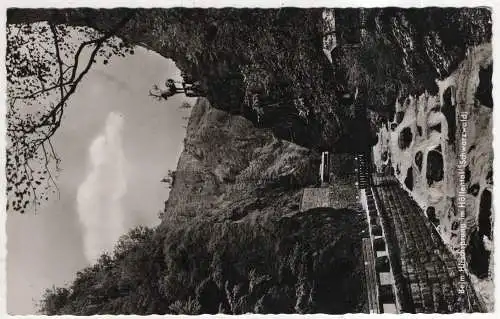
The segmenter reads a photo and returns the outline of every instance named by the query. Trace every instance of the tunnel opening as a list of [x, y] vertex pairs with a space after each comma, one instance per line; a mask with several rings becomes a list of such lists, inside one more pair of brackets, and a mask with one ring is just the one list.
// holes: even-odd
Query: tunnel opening
[[444, 91], [443, 98], [444, 102], [441, 111], [445, 116], [448, 126], [448, 143], [454, 145], [455, 141], [456, 127], [456, 114], [455, 107], [452, 102], [452, 85]]
[[386, 151], [384, 151], [381, 156], [381, 160], [384, 162], [386, 162], [388, 159], [388, 152]]
[[492, 240], [491, 212], [491, 204], [492, 196], [490, 190], [484, 190], [481, 195], [480, 202], [478, 221], [479, 234], [481, 237], [486, 236], [491, 240]]
[[413, 189], [413, 168], [411, 167], [410, 166], [407, 170], [407, 172], [406, 177], [404, 182], [407, 188], [412, 191]]
[[403, 150], [409, 147], [412, 141], [413, 137], [413, 135], [411, 129], [408, 127], [404, 127], [406, 128], [402, 129], [399, 135], [398, 141], [398, 145], [401, 150]]
[[430, 150], [427, 156], [427, 167], [426, 176], [428, 185], [430, 186], [434, 183], [442, 180], [444, 176], [443, 158], [441, 154], [434, 150]]
[[480, 68], [479, 75], [479, 84], [476, 90], [475, 94], [475, 98], [483, 105], [487, 107], [492, 108], [493, 106], [492, 91], [492, 63], [485, 68]]

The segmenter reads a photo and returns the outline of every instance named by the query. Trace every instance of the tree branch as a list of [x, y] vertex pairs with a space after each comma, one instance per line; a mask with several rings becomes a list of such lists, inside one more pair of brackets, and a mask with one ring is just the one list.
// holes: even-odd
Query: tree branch
[[63, 84], [64, 80], [63, 75], [64, 77], [63, 66], [63, 62], [60, 55], [59, 42], [59, 41], [56, 28], [54, 24], [49, 22], [49, 26], [53, 36], [56, 55], [59, 71], [59, 79], [57, 82], [59, 86], [61, 99], [64, 97], [64, 92], [62, 84]]
[[[48, 62], [44, 59], [39, 60], [28, 51], [28, 58], [21, 61], [27, 65], [20, 66], [26, 71], [20, 73], [17, 84], [24, 85], [26, 92], [24, 96], [8, 96], [9, 106], [7, 110], [8, 123], [7, 132], [8, 143], [6, 172], [10, 189], [15, 188], [14, 197], [8, 201], [15, 210], [24, 211], [28, 201], [34, 201], [35, 211], [39, 201], [39, 194], [36, 188], [45, 179], [39, 176], [40, 172], [35, 172], [30, 165], [32, 160], [41, 160], [40, 166], [45, 168], [44, 174], [48, 174], [48, 187], [52, 183], [60, 194], [55, 180], [51, 172], [49, 163], [54, 159], [56, 172], [60, 170], [60, 160], [51, 141], [53, 136], [60, 127], [67, 102], [71, 96], [75, 93], [78, 86], [90, 70], [107, 41], [112, 37], [132, 19], [136, 13], [132, 10], [126, 10], [126, 16], [110, 30], [104, 33], [100, 33], [92, 40], [86, 41], [80, 44], [73, 58], [73, 66], [66, 65], [61, 55], [64, 51], [64, 30], [58, 29], [53, 21], [49, 22], [53, 42], [55, 49], [51, 54]], [[57, 92], [54, 103], [49, 101], [42, 111], [31, 114], [23, 111], [15, 103], [19, 100], [26, 100], [24, 107], [31, 105], [30, 99], [43, 98], [53, 90]], [[43, 64], [53, 62], [55, 56], [58, 72], [47, 83], [46, 79], [51, 69]], [[80, 61], [83, 51], [91, 46], [90, 56], [86, 62]], [[40, 87], [35, 83], [40, 80]], [[12, 63], [16, 63], [15, 56]], [[37, 91], [33, 92], [34, 85]], [[26, 187], [18, 187], [22, 184]], [[52, 41], [48, 36], [49, 43]], [[83, 63], [83, 67], [78, 65]]]
[[[91, 66], [94, 62], [96, 56], [103, 43], [114, 35], [115, 35], [117, 31], [126, 25], [132, 18], [135, 13], [131, 12], [114, 27], [100, 38], [82, 43], [78, 49], [75, 57], [75, 61], [69, 83], [70, 88], [67, 93], [62, 96], [61, 99], [51, 111], [43, 117], [41, 121], [37, 126], [33, 126], [29, 132], [34, 132], [38, 126], [43, 126], [47, 124], [50, 119], [52, 119], [59, 110], [64, 107], [69, 98], [76, 90], [78, 84], [89, 71]], [[85, 46], [94, 44], [95, 46], [85, 67], [81, 73], [77, 77], [76, 75], [78, 68], [79, 57]]]

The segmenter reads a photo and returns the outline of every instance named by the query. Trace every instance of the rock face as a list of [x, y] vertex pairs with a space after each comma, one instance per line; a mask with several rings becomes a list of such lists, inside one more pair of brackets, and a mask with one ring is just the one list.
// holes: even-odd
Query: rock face
[[[462, 172], [466, 195], [466, 215], [463, 222], [467, 225], [466, 238], [468, 267], [473, 283], [490, 308], [493, 304], [492, 288], [492, 259], [490, 258], [491, 242], [490, 238], [493, 221], [490, 203], [492, 182], [492, 114], [490, 106], [482, 104], [477, 95], [481, 81], [488, 81], [479, 75], [491, 65], [491, 48], [489, 43], [472, 49], [468, 58], [461, 63], [453, 74], [441, 81], [437, 81], [439, 89], [437, 95], [426, 94], [409, 98], [396, 103], [396, 111], [405, 112], [404, 120], [391, 131], [382, 126], [379, 132], [379, 142], [375, 147], [374, 154], [378, 169], [383, 170], [387, 163], [378, 155], [389, 150], [392, 166], [401, 172], [397, 177], [411, 195], [427, 213], [428, 218], [437, 228], [444, 240], [452, 251], [459, 252], [461, 236], [460, 232], [461, 220], [455, 205], [459, 184], [459, 177], [457, 172], [458, 156], [463, 144], [467, 164]], [[407, 148], [403, 149], [399, 147], [398, 143], [408, 126], [413, 130], [421, 126], [422, 134], [414, 134]], [[462, 137], [463, 125], [459, 120], [459, 111], [468, 113], [465, 141]], [[431, 129], [440, 124], [441, 131]]]
[[270, 130], [256, 128], [250, 121], [240, 116], [235, 116], [215, 108], [206, 99], [200, 98], [193, 108], [187, 130], [184, 149], [179, 160], [175, 179], [166, 208], [166, 219], [208, 219], [212, 217], [221, 220], [239, 220], [252, 213], [257, 214], [267, 205], [259, 196], [274, 188], [279, 188], [292, 194], [299, 191], [302, 187], [315, 184], [318, 180], [319, 164], [319, 154], [295, 144], [275, 138]]
[[[394, 103], [401, 90], [403, 96], [428, 92], [436, 94], [438, 89], [434, 79], [447, 77], [464, 58], [469, 47], [488, 41], [491, 37], [491, 12], [485, 8], [436, 8], [414, 9], [390, 8], [358, 9], [307, 9], [291, 8], [269, 9], [219, 9], [156, 8], [134, 10], [132, 20], [116, 34], [131, 43], [143, 46], [175, 61], [178, 67], [192, 78], [199, 80], [213, 107], [242, 116], [261, 126], [271, 128], [277, 137], [314, 149], [347, 150], [353, 145], [350, 135], [354, 126], [350, 101], [342, 98], [351, 95], [358, 89], [357, 101], [387, 117], [392, 117]], [[131, 13], [128, 9], [97, 10], [86, 8], [64, 10], [8, 9], [7, 23], [19, 23], [45, 20], [73, 25], [86, 25], [102, 31], [109, 31], [125, 16]], [[328, 57], [323, 53], [324, 44], [333, 50]], [[327, 35], [335, 29], [335, 40]], [[356, 45], [350, 45], [354, 36]], [[488, 82], [482, 81], [487, 88]]]
[[[299, 212], [299, 206], [304, 187], [318, 183], [319, 155], [298, 145], [275, 138], [269, 130], [257, 128], [249, 121], [212, 107], [206, 99], [199, 99], [192, 111], [185, 141], [185, 148], [179, 160], [175, 181], [165, 211], [165, 218], [157, 231], [164, 236], [167, 275], [164, 285], [168, 287], [179, 285], [174, 278], [192, 278], [180, 284], [187, 287], [178, 298], [186, 300], [191, 296], [201, 304], [200, 313], [217, 313], [240, 314], [248, 312], [267, 313], [342, 313], [363, 311], [365, 300], [364, 284], [362, 280], [363, 265], [360, 253], [362, 232], [366, 230], [366, 223], [362, 212], [352, 209], [317, 208]], [[347, 180], [337, 177], [339, 188], [338, 196], [344, 196], [347, 190], [340, 187]], [[177, 261], [178, 256], [191, 263], [189, 267]], [[190, 295], [191, 290], [197, 293]]]
[[367, 296], [363, 279], [364, 269], [361, 245], [362, 237], [367, 229], [365, 214], [356, 202], [356, 192], [353, 178], [337, 176], [330, 194], [340, 209], [317, 208], [300, 211], [300, 202], [304, 189], [316, 184], [319, 178], [318, 154], [295, 144], [275, 138], [269, 130], [257, 128], [247, 119], [213, 108], [207, 100], [200, 98], [193, 107], [182, 152], [161, 224], [145, 236], [133, 235], [132, 244], [122, 243], [118, 254], [107, 258], [79, 273], [70, 288], [57, 290], [45, 305], [47, 314], [71, 314], [82, 315], [105, 314], [191, 314], [224, 313], [228, 314], [261, 313], [329, 313], [336, 314], [364, 312]]

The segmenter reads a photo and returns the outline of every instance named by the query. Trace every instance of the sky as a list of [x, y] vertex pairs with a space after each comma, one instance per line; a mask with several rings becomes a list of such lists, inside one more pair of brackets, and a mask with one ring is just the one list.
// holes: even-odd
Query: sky
[[180, 94], [161, 102], [147, 95], [153, 84], [161, 84], [169, 77], [180, 78], [180, 72], [173, 62], [143, 48], [137, 48], [134, 55], [112, 59], [108, 65], [95, 65], [80, 84], [70, 101], [61, 126], [54, 137], [53, 143], [61, 160], [61, 171], [56, 181], [61, 194], [53, 196], [35, 212], [28, 212], [23, 215], [14, 213], [7, 216], [7, 311], [11, 314], [34, 314], [37, 302], [46, 288], [64, 286], [72, 281], [77, 271], [92, 263], [102, 252], [111, 250], [118, 237], [134, 226], [140, 225], [153, 226], [159, 223], [158, 215], [168, 197], [168, 186], [160, 182], [169, 169], [175, 170], [185, 134], [185, 127], [190, 110], [178, 108], [185, 100], [192, 104], [195, 100]]

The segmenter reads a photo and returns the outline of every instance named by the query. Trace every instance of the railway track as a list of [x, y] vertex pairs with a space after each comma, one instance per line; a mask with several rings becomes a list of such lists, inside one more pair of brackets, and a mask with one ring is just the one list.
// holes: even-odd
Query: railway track
[[366, 281], [367, 287], [368, 297], [368, 301], [369, 313], [380, 313], [379, 304], [378, 290], [377, 279], [377, 275], [375, 269], [375, 259], [372, 247], [371, 240], [368, 238], [364, 238], [362, 244], [364, 261]]
[[461, 294], [459, 288], [461, 279], [457, 263], [454, 257], [430, 223], [425, 217], [421, 209], [401, 187], [397, 181], [392, 177], [374, 175], [372, 188], [375, 200], [379, 208], [382, 221], [387, 237], [390, 257], [393, 267], [398, 296], [401, 303], [401, 311], [413, 313], [443, 313], [466, 312], [481, 312], [485, 311], [480, 300], [476, 295], [469, 281], [465, 280], [466, 294]]

